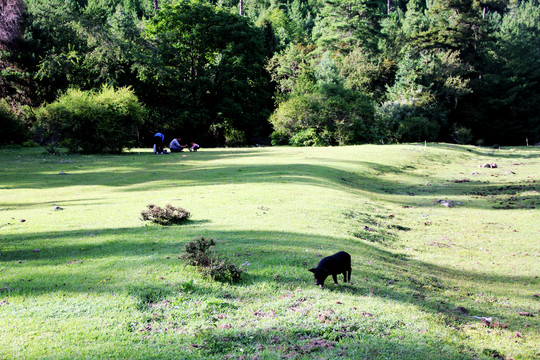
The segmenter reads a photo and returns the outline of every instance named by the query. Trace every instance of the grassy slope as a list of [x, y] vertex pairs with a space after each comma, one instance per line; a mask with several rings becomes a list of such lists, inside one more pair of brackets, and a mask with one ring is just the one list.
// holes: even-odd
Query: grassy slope
[[[195, 153], [154, 156], [145, 149], [118, 156], [45, 156], [40, 149], [0, 150], [0, 323], [0, 358], [224, 358], [294, 358], [445, 359], [499, 358], [530, 359], [538, 355], [540, 342], [538, 312], [540, 240], [538, 226], [540, 149], [534, 148], [495, 150], [443, 145], [402, 145], [313, 148], [207, 149]], [[218, 240], [217, 250], [247, 270], [243, 283], [236, 285], [220, 284], [206, 279], [178, 259], [186, 242], [200, 235]], [[353, 284], [316, 288], [307, 269], [324, 257], [342, 249], [353, 256]], [[148, 203], [181, 205], [193, 214], [189, 225], [162, 227], [145, 224], [138, 218]], [[450, 208], [439, 205], [438, 199], [460, 203]], [[490, 326], [471, 316], [492, 317]], [[488, 162], [500, 165], [495, 169], [477, 167]]]

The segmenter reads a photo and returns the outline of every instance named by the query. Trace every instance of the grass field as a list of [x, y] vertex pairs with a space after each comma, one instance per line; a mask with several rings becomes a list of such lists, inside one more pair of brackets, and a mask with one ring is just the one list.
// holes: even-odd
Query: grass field
[[[203, 149], [196, 153], [155, 156], [147, 149], [136, 149], [122, 155], [85, 156], [44, 154], [41, 148], [0, 149], [0, 359], [531, 359], [540, 357], [540, 263], [540, 184], [540, 147], [494, 149], [440, 144], [411, 145], [316, 148], [275, 148]], [[207, 278], [180, 259], [186, 243], [202, 236], [216, 239], [216, 251], [244, 269], [243, 280], [236, 284], [220, 283]], [[324, 290], [316, 287], [309, 269], [325, 257], [343, 249], [353, 258], [352, 284], [326, 282]], [[193, 214], [188, 224], [164, 227], [141, 221], [140, 214], [149, 204], [181, 206]], [[497, 163], [497, 168], [480, 167], [487, 163]]]

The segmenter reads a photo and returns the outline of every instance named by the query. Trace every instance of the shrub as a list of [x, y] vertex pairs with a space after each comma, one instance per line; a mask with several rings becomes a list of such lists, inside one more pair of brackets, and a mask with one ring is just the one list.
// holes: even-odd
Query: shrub
[[190, 265], [197, 266], [204, 275], [209, 277], [216, 281], [225, 282], [236, 282], [240, 280], [243, 270], [225, 258], [220, 257], [212, 250], [216, 243], [214, 239], [210, 239], [208, 240], [203, 237], [190, 242], [185, 245], [186, 254], [181, 257]]
[[378, 108], [379, 126], [386, 135], [386, 141], [391, 142], [402, 142], [433, 141], [437, 139], [440, 131], [440, 121], [433, 118], [430, 113], [432, 104], [426, 104], [423, 102], [410, 103], [395, 101], [389, 101], [384, 103]]
[[286, 134], [282, 132], [278, 131], [274, 131], [270, 136], [271, 140], [271, 144], [275, 146], [278, 145], [285, 145], [289, 144], [289, 136]]
[[436, 139], [439, 132], [439, 127], [437, 123], [423, 116], [412, 116], [404, 118], [399, 124], [396, 135], [399, 140], [403, 142], [412, 142], [426, 140], [432, 140]]
[[232, 263], [227, 259], [223, 259], [220, 261], [214, 261], [211, 266], [205, 267], [203, 269], [203, 273], [212, 278], [213, 280], [221, 282], [228, 282], [230, 283], [237, 282], [241, 279], [241, 275], [243, 272], [239, 267]]
[[375, 122], [375, 109], [373, 101], [363, 94], [357, 91], [343, 88], [341, 84], [328, 84], [320, 86], [313, 94], [296, 94], [280, 104], [270, 119], [276, 134], [272, 141], [282, 140], [283, 136], [288, 136], [291, 144], [298, 146], [311, 146], [335, 144], [341, 145], [354, 144], [373, 141], [373, 126]]
[[473, 138], [472, 132], [469, 128], [460, 127], [454, 130], [453, 139], [459, 144], [469, 144], [472, 142]]
[[0, 99], [0, 129], [3, 129], [0, 132], [0, 145], [13, 143], [14, 144], [20, 144], [27, 140], [27, 135], [26, 130], [24, 125], [16, 116], [11, 110], [9, 105], [2, 99]]
[[168, 204], [163, 208], [153, 204], [148, 204], [146, 210], [141, 211], [142, 221], [151, 221], [158, 224], [163, 225], [181, 224], [189, 220], [191, 214], [183, 208], [178, 208], [171, 206], [173, 205]]
[[224, 137], [225, 145], [228, 147], [235, 147], [244, 145], [246, 142], [246, 137], [244, 131], [242, 131], [228, 126], [225, 128]]
[[294, 146], [322, 146], [326, 145], [325, 141], [321, 136], [317, 134], [316, 130], [313, 128], [309, 128], [298, 132], [292, 136], [290, 140], [290, 144]]
[[111, 87], [104, 86], [100, 91], [84, 91], [71, 89], [59, 97], [55, 102], [42, 106], [36, 113], [37, 124], [42, 122], [46, 138], [53, 139], [57, 138], [73, 153], [118, 153], [134, 144], [138, 128], [143, 122], [146, 111], [130, 88], [121, 88], [116, 90]]
[[61, 151], [55, 147], [53, 143], [49, 143], [45, 148], [43, 152], [43, 155], [54, 155], [52, 156], [62, 155]]
[[208, 240], [203, 237], [199, 239], [195, 239], [185, 245], [186, 254], [183, 255], [183, 259], [187, 261], [189, 265], [206, 267], [211, 265], [212, 262], [211, 257], [212, 248], [215, 246], [215, 239], [210, 239]]

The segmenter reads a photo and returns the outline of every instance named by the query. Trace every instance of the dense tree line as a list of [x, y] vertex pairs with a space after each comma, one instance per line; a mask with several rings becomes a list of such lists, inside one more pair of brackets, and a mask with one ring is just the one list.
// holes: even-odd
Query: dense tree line
[[[118, 142], [126, 146], [145, 144], [155, 130], [198, 140], [208, 146], [224, 145], [231, 146], [271, 142], [275, 144], [320, 145], [422, 141], [444, 141], [479, 144], [520, 144], [540, 142], [540, 8], [537, 1], [495, 0], [195, 0], [0, 0], [0, 124], [6, 131], [0, 142], [21, 141], [26, 134], [42, 142], [63, 141], [74, 145], [73, 124], [88, 121], [69, 114], [74, 94], [80, 99], [91, 99], [104, 90], [112, 100], [117, 95], [135, 106], [114, 102], [122, 126], [106, 136], [128, 132], [133, 138]], [[103, 122], [111, 124], [110, 112], [84, 107], [103, 115]], [[62, 108], [62, 118], [47, 116], [52, 108]], [[133, 109], [133, 123], [126, 123], [125, 107]], [[90, 150], [81, 145], [79, 151], [99, 151], [94, 148]]]

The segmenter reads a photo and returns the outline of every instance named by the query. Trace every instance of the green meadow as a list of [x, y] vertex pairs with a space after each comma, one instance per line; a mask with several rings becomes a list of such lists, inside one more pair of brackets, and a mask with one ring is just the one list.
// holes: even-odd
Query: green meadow
[[[149, 149], [135, 149], [121, 155], [45, 155], [42, 148], [0, 148], [0, 359], [482, 359], [536, 359], [540, 354], [540, 231], [540, 147], [522, 147], [497, 149], [441, 144], [412, 144], [406, 145], [294, 148], [290, 147], [203, 149], [196, 153], [153, 155]], [[215, 251], [245, 270], [241, 282], [232, 284], [213, 281], [181, 259], [186, 242], [202, 237], [216, 239]], [[316, 287], [309, 269], [325, 257], [343, 249], [352, 255], [352, 284], [334, 284], [329, 277], [323, 289]], [[179, 206], [191, 212], [191, 220], [183, 225], [163, 226], [141, 221], [141, 213], [148, 204]], [[483, 164], [498, 164], [494, 169]]]

